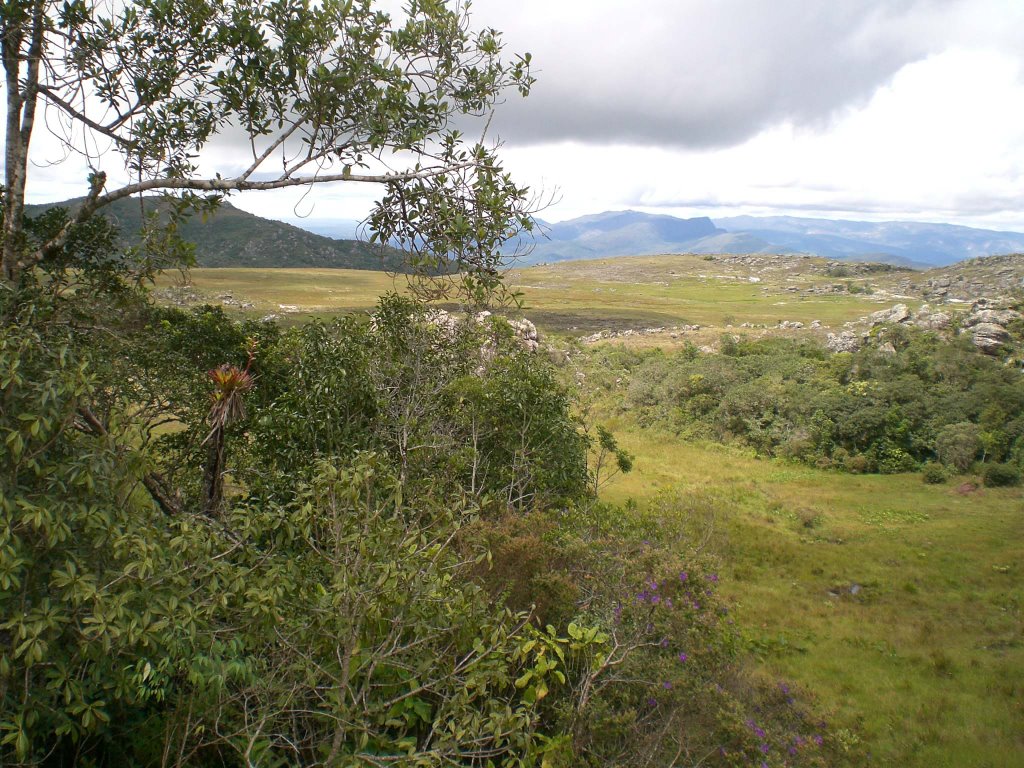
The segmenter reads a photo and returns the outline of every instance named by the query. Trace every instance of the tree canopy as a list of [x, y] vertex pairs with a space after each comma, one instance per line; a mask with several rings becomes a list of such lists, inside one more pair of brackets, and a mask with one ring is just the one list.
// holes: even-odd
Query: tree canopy
[[[500, 167], [491, 145], [468, 143], [456, 126], [461, 115], [486, 115], [510, 88], [526, 96], [532, 84], [529, 54], [505, 58], [499, 32], [471, 28], [467, 1], [451, 6], [439, 0], [410, 0], [400, 14], [385, 13], [371, 0], [135, 0], [111, 3], [86, 0], [12, 0], [3, 3], [0, 24], [6, 96], [6, 122], [3, 269], [7, 282], [64, 246], [74, 227], [114, 200], [151, 191], [174, 192], [192, 206], [234, 192], [339, 182], [382, 184], [386, 188], [371, 220], [377, 236], [409, 250], [423, 265], [436, 268], [441, 262], [487, 281], [497, 265], [496, 245], [530, 224], [526, 195]], [[84, 156], [93, 171], [83, 183], [84, 200], [62, 227], [40, 240], [24, 230], [23, 216], [30, 146], [40, 115], [68, 152]], [[246, 148], [247, 159], [211, 168], [203, 151], [216, 137]]]

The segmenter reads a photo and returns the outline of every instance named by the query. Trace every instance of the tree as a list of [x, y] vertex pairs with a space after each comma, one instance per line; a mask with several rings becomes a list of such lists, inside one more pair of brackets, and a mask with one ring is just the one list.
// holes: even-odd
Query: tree
[[[373, 0], [132, 0], [115, 4], [87, 0], [9, 0], [1, 4], [0, 27], [6, 96], [6, 120], [3, 276], [10, 283], [64, 246], [75, 227], [112, 201], [153, 191], [175, 193], [188, 205], [216, 204], [227, 193], [339, 182], [382, 184], [386, 190], [371, 219], [375, 236], [413, 251], [413, 262], [432, 269], [442, 266], [463, 270], [474, 287], [494, 288], [499, 243], [531, 225], [525, 189], [515, 185], [497, 162], [493, 148], [468, 144], [453, 126], [461, 115], [486, 115], [509, 87], [526, 96], [532, 83], [529, 54], [504, 60], [500, 35], [494, 29], [470, 30], [467, 1], [450, 7], [441, 0], [410, 0], [399, 18], [377, 9]], [[84, 155], [92, 169], [85, 198], [63, 226], [41, 239], [30, 237], [23, 220], [30, 148], [40, 110], [68, 151]], [[244, 138], [252, 155], [246, 166], [200, 174], [199, 153], [218, 135]], [[119, 156], [131, 182], [111, 189], [101, 164]]]

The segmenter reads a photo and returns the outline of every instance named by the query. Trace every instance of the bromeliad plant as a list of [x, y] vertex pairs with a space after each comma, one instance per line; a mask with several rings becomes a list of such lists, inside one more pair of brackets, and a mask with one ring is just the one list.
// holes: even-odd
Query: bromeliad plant
[[226, 429], [231, 425], [244, 419], [246, 414], [243, 396], [253, 388], [254, 380], [251, 367], [255, 358], [256, 341], [250, 339], [246, 367], [242, 369], [226, 363], [207, 372], [214, 385], [213, 403], [207, 418], [212, 429], [203, 444], [209, 445], [204, 473], [204, 509], [207, 515], [217, 514], [222, 503], [226, 445]]

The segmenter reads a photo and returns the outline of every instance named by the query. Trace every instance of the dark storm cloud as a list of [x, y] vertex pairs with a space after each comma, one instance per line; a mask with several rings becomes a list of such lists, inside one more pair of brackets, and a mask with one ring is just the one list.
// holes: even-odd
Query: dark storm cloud
[[702, 148], [735, 144], [782, 120], [813, 127], [828, 122], [838, 111], [864, 102], [904, 65], [945, 47], [949, 35], [934, 20], [959, 4], [957, 0], [772, 0], [648, 0], [631, 6], [612, 0], [573, 3], [566, 0], [532, 0], [506, 5], [503, 0], [479, 0], [474, 5], [474, 22], [503, 28], [510, 49], [532, 51], [539, 81], [529, 99], [510, 98], [499, 110], [493, 126], [504, 139], [517, 144], [570, 140]]

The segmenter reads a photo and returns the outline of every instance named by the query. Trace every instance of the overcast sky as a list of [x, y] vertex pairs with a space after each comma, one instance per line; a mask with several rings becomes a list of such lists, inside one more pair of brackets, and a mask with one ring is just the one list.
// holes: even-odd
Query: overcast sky
[[[549, 220], [627, 208], [685, 216], [751, 214], [935, 221], [1024, 230], [1024, 0], [642, 0], [473, 0], [474, 23], [503, 29], [509, 50], [532, 52], [538, 81], [530, 99], [509, 96], [491, 127], [504, 141], [503, 157], [519, 181], [558, 201], [541, 214]], [[319, 218], [362, 218], [368, 211], [374, 189], [345, 187], [312, 192], [234, 197], [236, 204], [261, 215], [290, 219], [297, 212]], [[47, 197], [37, 182], [32, 196]], [[41, 174], [56, 181], [55, 169]]]

